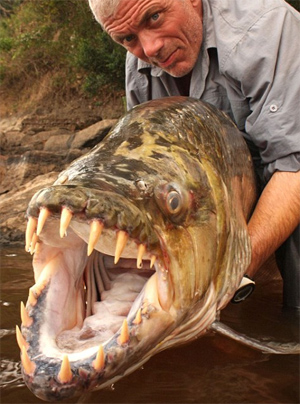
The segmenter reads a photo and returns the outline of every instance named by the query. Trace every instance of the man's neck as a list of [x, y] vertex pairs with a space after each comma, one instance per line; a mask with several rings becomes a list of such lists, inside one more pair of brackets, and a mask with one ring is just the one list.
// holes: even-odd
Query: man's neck
[[180, 95], [185, 96], [189, 96], [190, 84], [192, 72], [191, 72], [186, 75], [182, 77], [176, 78], [175, 79], [176, 84], [179, 91]]

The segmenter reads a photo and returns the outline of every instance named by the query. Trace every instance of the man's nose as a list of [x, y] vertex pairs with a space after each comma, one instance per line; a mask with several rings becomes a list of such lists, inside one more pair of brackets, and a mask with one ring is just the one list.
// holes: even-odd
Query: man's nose
[[162, 38], [152, 32], [147, 31], [149, 32], [144, 32], [139, 35], [139, 40], [142, 47], [143, 51], [147, 58], [152, 58], [157, 56], [162, 48], [163, 48], [163, 42]]

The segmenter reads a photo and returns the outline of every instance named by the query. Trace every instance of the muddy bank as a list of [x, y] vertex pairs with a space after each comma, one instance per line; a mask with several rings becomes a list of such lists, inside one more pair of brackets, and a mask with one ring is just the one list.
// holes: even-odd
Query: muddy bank
[[27, 205], [33, 194], [39, 189], [47, 186], [54, 182], [57, 176], [70, 162], [84, 154], [101, 141], [122, 113], [122, 104], [109, 114], [109, 119], [103, 119], [100, 109], [81, 109], [67, 112], [59, 111], [50, 114], [36, 113], [20, 116], [8, 116], [0, 120], [0, 209], [1, 213], [0, 220], [0, 245], [22, 245], [24, 241], [24, 233], [26, 225], [25, 213]]

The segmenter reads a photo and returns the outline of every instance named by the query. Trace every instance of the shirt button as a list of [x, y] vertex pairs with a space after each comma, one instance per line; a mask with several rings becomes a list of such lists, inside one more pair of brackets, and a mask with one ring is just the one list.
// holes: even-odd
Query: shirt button
[[270, 111], [274, 113], [275, 112], [278, 110], [278, 106], [276, 104], [272, 104], [270, 107]]

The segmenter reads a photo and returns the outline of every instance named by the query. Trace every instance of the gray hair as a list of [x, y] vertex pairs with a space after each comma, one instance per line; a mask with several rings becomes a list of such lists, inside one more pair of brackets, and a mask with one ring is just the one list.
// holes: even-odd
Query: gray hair
[[95, 17], [95, 18], [100, 24], [103, 28], [103, 23], [102, 25], [103, 20], [113, 15], [115, 10], [119, 4], [120, 0], [89, 0], [89, 5]]

